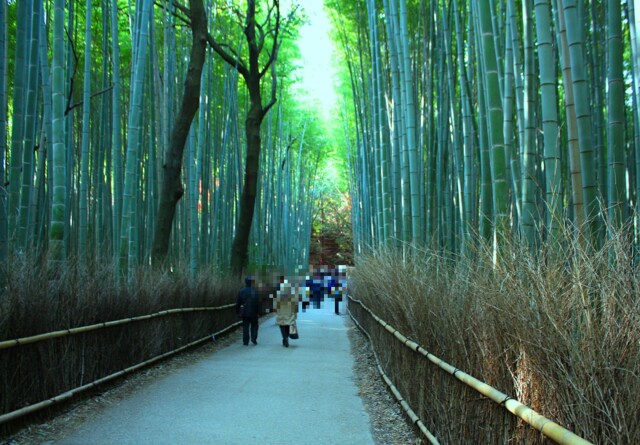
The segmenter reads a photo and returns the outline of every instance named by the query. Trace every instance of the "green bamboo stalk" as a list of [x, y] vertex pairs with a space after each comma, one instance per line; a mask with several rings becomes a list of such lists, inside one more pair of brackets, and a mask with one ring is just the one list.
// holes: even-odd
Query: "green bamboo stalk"
[[607, 138], [609, 165], [608, 172], [609, 183], [608, 188], [608, 207], [610, 227], [613, 231], [619, 230], [623, 223], [623, 213], [625, 197], [625, 186], [624, 137], [624, 119], [625, 107], [624, 103], [623, 56], [621, 6], [619, 1], [608, 0], [607, 5], [607, 64], [608, 68], [607, 125]]
[[140, 11], [140, 24], [138, 46], [132, 72], [132, 95], [129, 106], [127, 137], [127, 147], [122, 216], [119, 269], [124, 276], [126, 270], [128, 277], [132, 280], [134, 270], [137, 265], [137, 261], [133, 244], [137, 243], [136, 228], [135, 222], [137, 213], [137, 208], [135, 204], [135, 193], [138, 180], [138, 170], [141, 148], [143, 92], [147, 61], [147, 49], [149, 34], [149, 21], [151, 14], [151, 0], [143, 0]]
[[407, 144], [407, 149], [409, 168], [409, 172], [411, 216], [411, 231], [412, 243], [419, 245], [423, 244], [423, 217], [421, 211], [420, 179], [421, 173], [418, 169], [419, 164], [418, 159], [419, 154], [416, 139], [415, 96], [413, 88], [413, 78], [411, 66], [411, 56], [409, 48], [409, 34], [407, 20], [408, 13], [407, 11], [406, 0], [399, 0], [399, 16], [401, 39], [401, 49], [403, 69], [402, 71], [405, 88], [404, 102], [405, 108]]
[[20, 204], [17, 227], [17, 246], [24, 252], [28, 251], [29, 234], [33, 225], [31, 211], [34, 191], [33, 180], [35, 168], [34, 164], [35, 160], [34, 151], [36, 136], [36, 120], [38, 89], [39, 84], [38, 79], [39, 75], [38, 71], [39, 21], [41, 10], [41, 2], [36, 0], [32, 5], [32, 14], [30, 18], [28, 52], [27, 56], [28, 60], [26, 91], [26, 101], [24, 135], [24, 144], [22, 156], [22, 176], [20, 196]]
[[553, 0], [556, 7], [552, 8], [556, 11], [557, 17], [556, 22], [558, 23], [557, 32], [559, 45], [561, 60], [565, 98], [564, 99], [566, 118], [567, 137], [570, 181], [571, 185], [571, 198], [573, 210], [573, 219], [575, 226], [578, 228], [580, 237], [584, 228], [585, 214], [583, 197], [582, 174], [579, 151], [578, 140], [578, 133], [573, 88], [569, 87], [573, 84], [573, 77], [571, 72], [571, 68], [564, 16], [561, 12], [563, 9], [563, 0]]
[[64, 102], [65, 98], [64, 71], [65, 42], [64, 35], [65, 14], [64, 9], [64, 0], [54, 0], [53, 32], [52, 90], [52, 155], [53, 177], [52, 210], [51, 222], [49, 232], [49, 264], [55, 268], [61, 266], [66, 256], [64, 241], [66, 223], [65, 218], [65, 208], [67, 191], [66, 186], [66, 177], [68, 173], [66, 166], [66, 149], [64, 137]]
[[497, 68], [497, 57], [493, 43], [490, 12], [492, 0], [480, 0], [476, 6], [478, 16], [479, 32], [485, 90], [486, 102], [488, 117], [488, 134], [490, 143], [491, 157], [492, 194], [493, 202], [493, 222], [494, 236], [499, 235], [506, 228], [508, 203], [505, 150], [504, 146], [502, 114], [502, 106], [499, 88], [499, 80]]
[[[66, 148], [66, 176], [65, 187], [67, 191], [66, 195], [64, 211], [65, 212], [64, 219], [66, 223], [64, 229], [64, 247], [66, 252], [76, 254], [77, 242], [77, 225], [70, 223], [78, 218], [77, 211], [77, 201], [75, 192], [78, 188], [77, 180], [78, 175], [74, 174], [76, 163], [76, 147], [75, 131], [73, 115], [65, 107], [64, 132], [64, 136]], [[72, 79], [75, 61], [73, 57], [66, 56], [65, 61], [65, 91], [71, 91]], [[75, 0], [67, 0], [65, 4], [67, 11], [67, 21], [66, 30], [75, 30], [76, 17], [75, 10]], [[66, 38], [66, 54], [70, 55], [73, 51], [72, 44], [73, 37], [73, 33], [69, 31], [70, 38]]]
[[[480, 40], [476, 35], [480, 32], [477, 22], [478, 16], [477, 12], [473, 9], [474, 21], [477, 44], [475, 47], [477, 55], [476, 71], [477, 87], [478, 109], [479, 144], [480, 172], [480, 188], [478, 212], [478, 225], [480, 237], [488, 242], [492, 240], [492, 225], [494, 208], [492, 199], [491, 166], [488, 117], [486, 101], [486, 97], [484, 93], [485, 87], [485, 79], [483, 75], [481, 47]], [[472, 8], [477, 8], [477, 4], [473, 3]]]
[[392, 194], [394, 203], [393, 211], [394, 219], [394, 239], [407, 241], [411, 226], [406, 224], [410, 221], [409, 206], [404, 204], [406, 197], [403, 191], [407, 172], [403, 167], [403, 142], [401, 130], [402, 122], [402, 109], [400, 105], [402, 101], [399, 63], [399, 53], [396, 41], [397, 31], [395, 23], [393, 0], [384, 0], [384, 10], [390, 12], [384, 16], [389, 56], [390, 76], [392, 87], [391, 91], [393, 99], [391, 112], [393, 119], [393, 132], [391, 140], [391, 161], [393, 168]]
[[[629, 166], [629, 168], [635, 178], [635, 194], [631, 193], [635, 197], [636, 203], [640, 194], [640, 90], [640, 49], [638, 39], [638, 31], [640, 28], [640, 14], [635, 12], [634, 2], [629, 2], [629, 21], [631, 46], [632, 77], [633, 93], [632, 97], [633, 101], [633, 110], [634, 146], [632, 153], [635, 158], [635, 166]], [[635, 227], [640, 227], [640, 210], [639, 212], [637, 203], [634, 209]], [[640, 230], [635, 229], [635, 244], [637, 247], [640, 243]]]
[[197, 174], [196, 162], [197, 156], [197, 148], [195, 138], [195, 130], [192, 125], [187, 142], [187, 162], [188, 198], [189, 236], [190, 245], [189, 254], [189, 259], [191, 278], [195, 279], [198, 269], [198, 200], [199, 196], [198, 189], [199, 178]]
[[[435, 155], [435, 192], [436, 222], [435, 235], [438, 249], [446, 251], [446, 234], [451, 225], [450, 220], [447, 220], [447, 206], [448, 202], [446, 194], [448, 186], [446, 175], [449, 138], [449, 114], [444, 111], [447, 109], [450, 91], [445, 84], [441, 84], [440, 93], [437, 100], [437, 105], [438, 109], [443, 111], [439, 113], [437, 122], [438, 134], [437, 152]], [[444, 45], [439, 45], [438, 52], [440, 55], [438, 62], [438, 76], [440, 80], [446, 78], [445, 69], [445, 55]]]
[[466, 253], [466, 248], [471, 239], [471, 233], [476, 231], [475, 220], [475, 197], [476, 193], [474, 177], [474, 153], [476, 145], [471, 103], [470, 100], [469, 83], [466, 71], [464, 37], [461, 23], [462, 19], [461, 14], [463, 12], [458, 10], [458, 0], [454, 0], [452, 4], [456, 38], [457, 59], [458, 73], [458, 80], [460, 87], [460, 98], [462, 113], [462, 131], [463, 135], [464, 171], [463, 218], [462, 229], [463, 235], [462, 254]]
[[[511, 162], [516, 163], [520, 155], [514, 136], [514, 124], [513, 119], [514, 115], [515, 89], [514, 90], [515, 79], [514, 70], [517, 66], [514, 55], [513, 39], [507, 38], [505, 44], [503, 95], [503, 121], [503, 130], [505, 145], [505, 151], [507, 155], [506, 165], [509, 166]], [[520, 179], [517, 174], [519, 172], [514, 168], [510, 168], [511, 186], [515, 196], [514, 202], [516, 210], [517, 221], [520, 221], [521, 209], [521, 200], [519, 199], [520, 185]], [[515, 25], [515, 21], [511, 19], [507, 20], [506, 29], [507, 36], [511, 36], [511, 28]], [[513, 19], [514, 13], [510, 10], [513, 6], [511, 1], [507, 6], [508, 16]]]
[[[52, 132], [52, 90], [48, 54], [48, 38], [40, 38], [39, 43], [39, 60], [43, 99], [42, 97], [43, 106], [42, 133], [38, 150], [38, 163], [34, 195], [36, 208], [34, 212], [36, 222], [32, 235], [35, 241], [35, 252], [39, 258], [46, 244], [47, 232], [49, 225], [51, 207], [52, 177], [52, 143], [53, 139]], [[41, 15], [39, 26], [41, 36], [46, 36], [44, 15]]]
[[599, 211], [597, 199], [597, 182], [595, 165], [596, 161], [596, 154], [594, 150], [593, 131], [591, 109], [589, 102], [589, 96], [584, 53], [584, 44], [578, 12], [578, 4], [576, 0], [563, 0], [564, 6], [562, 12], [564, 16], [572, 75], [573, 81], [571, 85], [574, 97], [578, 134], [578, 141], [580, 149], [580, 159], [582, 183], [582, 190], [584, 205], [584, 215], [590, 237], [590, 242], [598, 244], [597, 236], [599, 229]]
[[[382, 220], [384, 237], [385, 243], [392, 236], [393, 228], [391, 212], [392, 201], [391, 184], [391, 158], [388, 122], [388, 118], [384, 104], [384, 99], [386, 95], [385, 84], [382, 78], [382, 69], [383, 71], [380, 49], [381, 44], [379, 38], [378, 21], [374, 18], [373, 23], [375, 39], [374, 48], [375, 60], [376, 60], [374, 76], [376, 85], [378, 91], [376, 107], [378, 111], [379, 140], [381, 153], [381, 165], [380, 169], [381, 179], [382, 207]], [[375, 5], [371, 11], [375, 14]]]
[[597, 197], [603, 199], [608, 195], [607, 176], [607, 149], [605, 145], [606, 139], [605, 133], [608, 117], [605, 119], [605, 111], [607, 75], [607, 44], [604, 37], [607, 35], [606, 20], [604, 13], [606, 2], [590, 2], [588, 12], [583, 4], [579, 6], [581, 21], [589, 23], [589, 32], [583, 31], [585, 42], [585, 56], [588, 60], [588, 81], [590, 90], [593, 125], [593, 135], [595, 158], [595, 165], [597, 181]]
[[121, 94], [122, 78], [120, 72], [120, 52], [118, 18], [118, 9], [117, 0], [111, 0], [111, 39], [113, 80], [112, 101], [112, 172], [113, 170], [111, 188], [113, 191], [112, 232], [113, 236], [112, 241], [112, 251], [115, 258], [119, 258], [121, 238], [122, 209], [123, 197], [122, 150], [122, 129], [121, 120], [123, 115], [121, 101]]
[[535, 222], [538, 221], [536, 195], [536, 161], [537, 155], [535, 130], [536, 132], [536, 108], [535, 101], [537, 94], [535, 75], [533, 39], [533, 5], [532, 0], [523, 0], [522, 7], [524, 35], [524, 139], [521, 144], [523, 148], [522, 165], [522, 203], [521, 232], [526, 242], [531, 246], [535, 246], [536, 236]]
[[4, 294], [4, 290], [6, 283], [6, 267], [8, 256], [8, 243], [9, 225], [7, 209], [8, 203], [8, 195], [5, 184], [6, 172], [5, 168], [7, 149], [7, 84], [6, 80], [7, 76], [7, 6], [6, 2], [0, 2], [0, 180], [4, 182], [0, 186], [0, 295]]
[[378, 67], [379, 61], [378, 55], [379, 47], [377, 36], [377, 27], [375, 3], [367, 0], [367, 14], [369, 29], [369, 57], [371, 62], [370, 99], [372, 122], [371, 134], [373, 150], [375, 154], [375, 166], [374, 170], [376, 181], [376, 194], [377, 218], [378, 222], [377, 227], [377, 235], [378, 243], [383, 243], [387, 236], [385, 232], [388, 222], [388, 220], [385, 225], [385, 214], [383, 198], [384, 194], [382, 180], [382, 143], [381, 124], [379, 103], [380, 85], [380, 72]]
[[91, 92], [91, 38], [92, 2], [87, 0], [85, 14], [85, 36], [84, 79], [83, 89], [82, 132], [81, 165], [79, 208], [79, 236], [78, 257], [79, 265], [86, 266], [87, 256], [88, 218], [89, 174], [90, 118], [91, 106], [90, 102]]
[[510, 61], [513, 65], [512, 71], [515, 88], [517, 137], [514, 141], [512, 134], [512, 149], [506, 153], [507, 155], [506, 165], [508, 178], [510, 178], [509, 187], [514, 198], [513, 200], [515, 209], [514, 222], [514, 227], [520, 227], [522, 219], [522, 193], [523, 187], [522, 182], [523, 178], [522, 165], [524, 156], [525, 128], [525, 91], [523, 53], [523, 48], [522, 39], [519, 30], [519, 24], [517, 12], [514, 0], [508, 0], [507, 7], [507, 19], [509, 22], [509, 33], [506, 37], [510, 39], [511, 53], [512, 57]]
[[546, 227], [548, 238], [552, 246], [559, 247], [563, 219], [562, 210], [562, 185], [561, 156], [558, 142], [559, 128], [557, 89], [557, 60], [552, 46], [551, 15], [549, 0], [535, 0], [536, 38], [538, 45], [538, 58], [540, 78], [542, 124], [543, 128], [544, 162], [546, 207]]
[[197, 156], [197, 164], [196, 177], [198, 181], [196, 185], [199, 204], [196, 209], [199, 218], [199, 222], [194, 229], [196, 237], [198, 241], [195, 249], [197, 257], [196, 261], [199, 266], [204, 266], [203, 246], [206, 245], [206, 233], [202, 233], [203, 220], [206, 216], [206, 198], [207, 194], [206, 179], [207, 169], [205, 163], [206, 157], [205, 148], [208, 144], [204, 143], [207, 136], [206, 119], [207, 111], [207, 73], [209, 66], [206, 58], [203, 69], [200, 97], [200, 103], [198, 111], [198, 119]]
[[[455, 80], [457, 69], [453, 52], [453, 38], [450, 24], [451, 16], [448, 11], [442, 10], [442, 27], [444, 36], [445, 62], [447, 69], [447, 85], [449, 99], [450, 141], [452, 162], [450, 168], [450, 182], [452, 199], [448, 200], [448, 213], [452, 215], [448, 222], [450, 229], [450, 252], [455, 252], [457, 245], [463, 246], [466, 241], [465, 223], [464, 219], [465, 215], [463, 193], [464, 170], [461, 120], [458, 96], [457, 98]], [[454, 204], [457, 208], [457, 215], [454, 216]]]
[[17, 16], [16, 31], [17, 29], [13, 87], [13, 107], [11, 131], [11, 150], [9, 178], [9, 203], [8, 212], [10, 237], [14, 235], [17, 228], [20, 198], [20, 190], [25, 131], [26, 95], [26, 85], [28, 77], [29, 31], [31, 23], [30, 16], [32, 5], [31, 0], [25, 0], [17, 3]]

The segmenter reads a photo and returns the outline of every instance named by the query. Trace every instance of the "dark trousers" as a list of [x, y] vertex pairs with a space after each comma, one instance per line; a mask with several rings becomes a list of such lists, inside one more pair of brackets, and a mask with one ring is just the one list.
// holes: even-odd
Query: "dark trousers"
[[335, 314], [339, 315], [339, 305], [342, 300], [342, 297], [336, 296], [334, 297], [335, 313]]
[[[256, 342], [257, 340], [259, 323], [258, 321], [258, 317], [242, 317], [243, 335], [243, 344], [248, 345], [250, 337], [252, 342]], [[248, 333], [250, 329], [251, 333]]]
[[279, 325], [280, 329], [283, 339], [288, 339], [290, 331], [290, 325]]

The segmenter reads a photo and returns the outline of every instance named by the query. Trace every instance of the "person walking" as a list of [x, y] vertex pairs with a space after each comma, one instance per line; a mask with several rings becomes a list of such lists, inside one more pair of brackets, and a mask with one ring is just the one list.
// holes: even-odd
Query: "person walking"
[[261, 300], [259, 294], [254, 286], [255, 282], [254, 277], [248, 276], [245, 279], [245, 287], [239, 291], [236, 301], [236, 314], [242, 318], [243, 334], [243, 344], [248, 345], [250, 339], [253, 344], [257, 346], [257, 340], [259, 325], [259, 316], [261, 312]]
[[279, 327], [281, 332], [283, 347], [289, 347], [289, 338], [291, 331], [291, 327], [295, 325], [297, 317], [298, 307], [298, 295], [291, 283], [289, 283], [285, 280], [283, 280], [280, 285], [274, 300], [274, 307], [276, 311], [276, 323]]

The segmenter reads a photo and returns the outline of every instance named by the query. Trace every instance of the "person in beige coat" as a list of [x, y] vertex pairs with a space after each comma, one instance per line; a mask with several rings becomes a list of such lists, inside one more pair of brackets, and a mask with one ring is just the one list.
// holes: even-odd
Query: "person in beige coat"
[[288, 347], [289, 343], [288, 339], [291, 331], [291, 326], [295, 324], [297, 318], [298, 306], [298, 295], [291, 283], [284, 281], [280, 285], [274, 300], [274, 307], [276, 311], [276, 324], [279, 325], [283, 340], [282, 341], [284, 347]]

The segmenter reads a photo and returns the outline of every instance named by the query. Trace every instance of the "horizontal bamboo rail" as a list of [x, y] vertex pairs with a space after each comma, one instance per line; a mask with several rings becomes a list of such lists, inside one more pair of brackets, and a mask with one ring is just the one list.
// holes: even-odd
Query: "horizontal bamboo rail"
[[351, 318], [361, 331], [369, 338], [377, 365], [378, 370], [388, 387], [389, 387], [399, 403], [413, 423], [417, 426], [430, 443], [434, 445], [439, 445], [439, 442], [435, 436], [428, 430], [426, 426], [419, 417], [412, 409], [406, 400], [402, 396], [397, 388], [389, 378], [382, 367], [377, 353], [373, 347], [373, 343], [369, 334], [360, 324], [347, 307], [347, 310]]
[[378, 323], [407, 347], [420, 354], [439, 367], [454, 377], [500, 405], [504, 406], [507, 410], [557, 443], [563, 445], [593, 445], [593, 444], [549, 419], [541, 415], [527, 406], [485, 383], [464, 372], [432, 354], [417, 343], [409, 339], [375, 314], [361, 301], [348, 296], [349, 300], [361, 305]]
[[50, 339], [87, 332], [99, 329], [121, 325], [136, 321], [140, 321], [173, 314], [193, 312], [212, 311], [217, 311], [233, 307], [235, 304], [222, 305], [224, 306], [210, 307], [180, 308], [164, 310], [156, 313], [146, 315], [111, 321], [81, 327], [66, 329], [20, 338], [10, 340], [0, 341], [0, 349], [4, 349]]
[[60, 394], [51, 398], [23, 408], [7, 413], [0, 415], [0, 425], [26, 415], [69, 399], [77, 394], [122, 376], [130, 373], [194, 346], [216, 337], [235, 327], [239, 326], [242, 322], [238, 321], [214, 333], [169, 352], [160, 355], [153, 358], [104, 377], [85, 385]]

